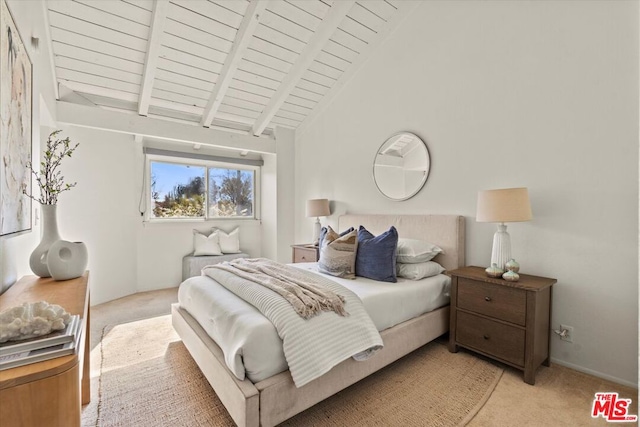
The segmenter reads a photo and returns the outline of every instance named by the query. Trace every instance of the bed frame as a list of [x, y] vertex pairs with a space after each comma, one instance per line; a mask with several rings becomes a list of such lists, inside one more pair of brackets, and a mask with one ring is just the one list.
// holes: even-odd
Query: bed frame
[[[296, 388], [288, 370], [254, 384], [248, 378], [240, 382], [226, 366], [223, 352], [198, 323], [176, 303], [172, 307], [172, 323], [179, 336], [237, 425], [251, 427], [276, 425], [286, 420], [371, 374], [447, 332], [449, 328], [449, 306], [443, 307], [380, 332], [385, 346], [367, 361], [359, 362], [349, 359], [339, 364], [324, 375], [300, 388]], [[401, 237], [426, 240], [441, 247], [444, 252], [434, 259], [450, 271], [464, 265], [465, 217], [450, 215], [344, 215], [339, 218], [339, 230], [362, 225], [375, 235], [385, 231], [393, 224]]]

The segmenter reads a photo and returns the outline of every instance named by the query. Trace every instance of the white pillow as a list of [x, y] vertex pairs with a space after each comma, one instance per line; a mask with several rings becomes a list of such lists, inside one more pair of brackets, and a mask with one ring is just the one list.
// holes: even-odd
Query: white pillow
[[193, 230], [194, 242], [194, 256], [223, 255], [219, 242], [219, 237], [217, 234], [213, 233], [207, 236], [196, 230]]
[[219, 236], [219, 240], [220, 246], [222, 253], [226, 254], [241, 253], [239, 246], [239, 226], [231, 232], [229, 234], [222, 230], [215, 228], [212, 234], [215, 234]]
[[409, 264], [396, 264], [397, 276], [406, 278], [412, 280], [419, 280], [423, 278], [435, 276], [445, 271], [445, 269], [439, 264], [432, 261], [426, 261], [428, 262]]
[[400, 238], [398, 240], [398, 246], [397, 263], [420, 263], [429, 261], [439, 254], [443, 252], [441, 248], [426, 241], [416, 239]]

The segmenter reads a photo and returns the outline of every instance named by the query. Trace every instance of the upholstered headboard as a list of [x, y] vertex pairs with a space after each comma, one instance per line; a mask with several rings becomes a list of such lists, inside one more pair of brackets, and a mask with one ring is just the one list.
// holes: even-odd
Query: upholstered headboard
[[465, 265], [465, 221], [463, 216], [450, 215], [360, 215], [347, 214], [339, 217], [339, 227], [340, 231], [350, 227], [356, 228], [361, 225], [375, 235], [379, 234], [389, 229], [390, 226], [395, 226], [400, 237], [424, 240], [439, 246], [444, 251], [433, 260], [439, 263], [447, 270], [452, 270]]

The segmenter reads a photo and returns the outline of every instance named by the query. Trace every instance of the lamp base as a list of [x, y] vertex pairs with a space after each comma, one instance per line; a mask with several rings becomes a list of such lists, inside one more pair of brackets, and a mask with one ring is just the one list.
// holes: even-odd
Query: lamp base
[[313, 237], [312, 242], [316, 247], [319, 243], [319, 238], [321, 230], [321, 224], [318, 217], [317, 216], [315, 224], [314, 222]]
[[506, 230], [507, 226], [503, 223], [497, 225], [498, 229], [494, 235], [491, 259], [491, 265], [496, 264], [498, 268], [505, 270], [505, 265], [511, 258], [511, 250], [510, 237]]

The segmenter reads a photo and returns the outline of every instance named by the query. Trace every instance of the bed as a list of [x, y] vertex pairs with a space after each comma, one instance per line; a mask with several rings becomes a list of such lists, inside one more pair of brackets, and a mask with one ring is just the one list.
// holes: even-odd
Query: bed
[[[312, 406], [447, 332], [449, 321], [449, 309], [447, 305], [418, 316], [380, 331], [385, 347], [368, 360], [360, 363], [348, 358], [325, 374], [300, 388], [296, 388], [288, 371], [280, 372], [252, 382], [247, 378], [240, 381], [228, 367], [222, 350], [193, 316], [178, 303], [172, 306], [172, 319], [174, 327], [192, 356], [235, 422], [240, 426], [273, 426]], [[362, 225], [375, 234], [384, 233], [392, 224], [398, 230], [399, 236], [426, 240], [439, 246], [445, 251], [434, 259], [448, 270], [464, 265], [464, 217], [448, 215], [344, 215], [339, 218], [339, 230]]]

